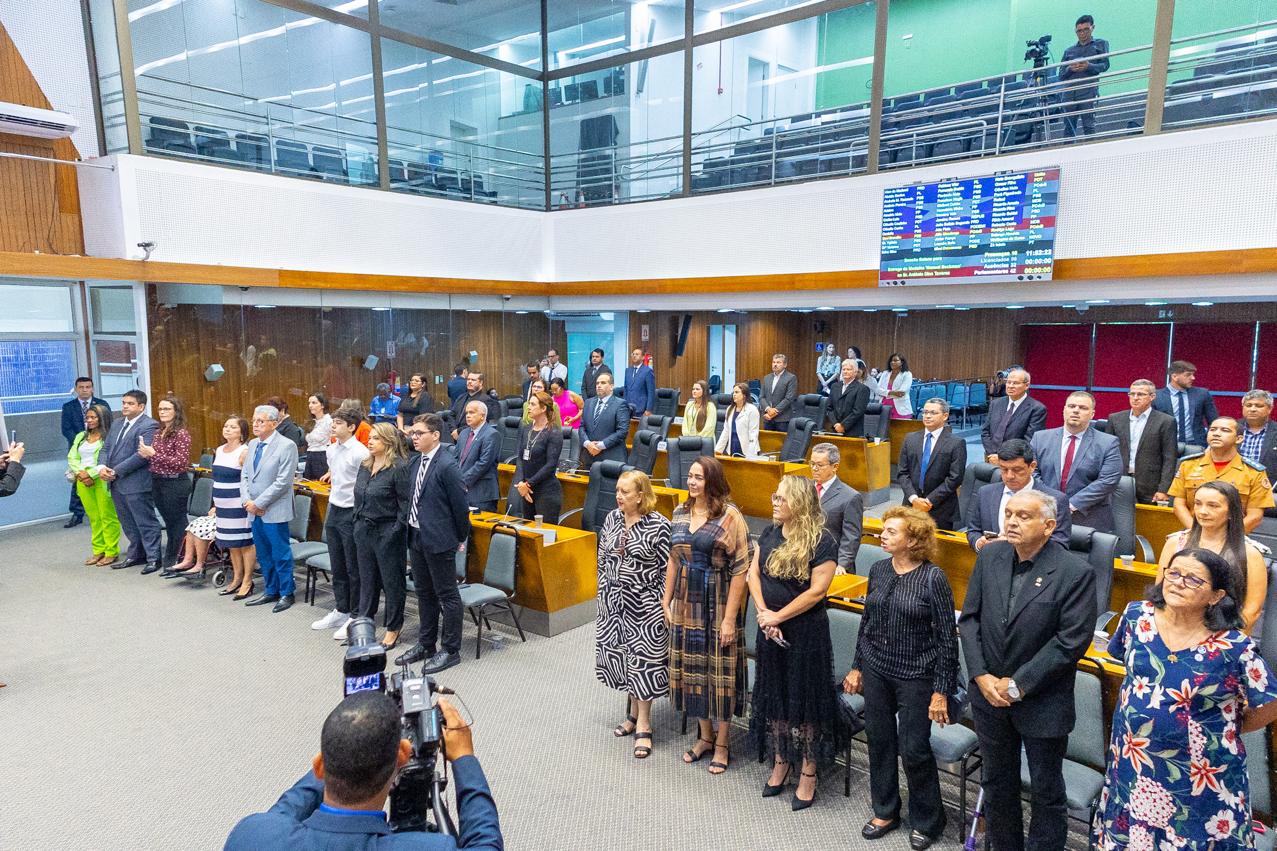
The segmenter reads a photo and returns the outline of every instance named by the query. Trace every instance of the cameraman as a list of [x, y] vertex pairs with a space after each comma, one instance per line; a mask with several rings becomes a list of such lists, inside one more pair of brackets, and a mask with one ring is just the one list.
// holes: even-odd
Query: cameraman
[[1088, 14], [1077, 19], [1075, 27], [1078, 43], [1066, 49], [1063, 55], [1058, 80], [1062, 85], [1062, 113], [1065, 136], [1071, 138], [1081, 135], [1093, 135], [1095, 127], [1094, 113], [1098, 97], [1098, 85], [1085, 85], [1086, 78], [1095, 78], [1109, 70], [1109, 43], [1103, 39], [1093, 38], [1094, 18]]
[[495, 806], [485, 776], [474, 754], [471, 733], [457, 712], [445, 699], [438, 700], [446, 725], [443, 733], [445, 757], [452, 762], [458, 807], [460, 838], [425, 832], [391, 833], [383, 808], [398, 771], [411, 757], [411, 743], [401, 738], [400, 711], [394, 700], [381, 692], [353, 693], [329, 714], [322, 728], [320, 753], [314, 757], [312, 770], [281, 797], [270, 811], [247, 816], [231, 832], [224, 851], [254, 851], [265, 848], [316, 849], [335, 851], [342, 849], [425, 849], [429, 851], [449, 851], [456, 848], [501, 851], [504, 847]]
[[0, 455], [0, 497], [6, 497], [15, 493], [19, 486], [25, 472], [25, 467], [21, 462], [26, 450], [22, 443], [13, 443], [8, 451]]

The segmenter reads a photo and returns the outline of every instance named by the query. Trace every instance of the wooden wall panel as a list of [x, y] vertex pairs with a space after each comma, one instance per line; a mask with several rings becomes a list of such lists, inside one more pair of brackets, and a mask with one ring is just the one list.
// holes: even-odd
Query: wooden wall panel
[[[83, 254], [83, 241], [77, 182], [74, 167], [27, 160], [0, 158], [0, 185], [4, 192], [4, 202], [0, 207], [0, 251]], [[50, 104], [5, 29], [0, 24], [0, 101], [41, 108], [50, 108]], [[70, 139], [48, 140], [0, 134], [0, 151], [66, 160], [76, 160], [79, 155]]]

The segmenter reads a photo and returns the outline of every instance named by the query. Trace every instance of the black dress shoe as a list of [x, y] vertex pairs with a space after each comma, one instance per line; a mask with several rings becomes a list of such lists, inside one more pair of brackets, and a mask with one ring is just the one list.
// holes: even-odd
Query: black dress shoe
[[282, 612], [290, 608], [294, 602], [294, 595], [286, 595], [281, 597], [272, 609], [272, 613], [277, 613]]
[[115, 569], [120, 569], [129, 568], [141, 565], [145, 565], [147, 563], [144, 558], [140, 559], [126, 558], [125, 561], [120, 564], [115, 566]]
[[245, 606], [259, 606], [278, 602], [281, 598], [277, 595], [271, 595], [263, 593], [245, 602]]
[[429, 652], [420, 644], [416, 644], [398, 657], [395, 661], [395, 665], [415, 664], [435, 654]]
[[917, 830], [912, 830], [910, 836], [910, 846], [913, 851], [924, 851], [933, 843], [934, 839], [925, 835]]
[[156, 561], [152, 561], [147, 563], [145, 568], [141, 571], [141, 575], [148, 575], [157, 572], [161, 570], [160, 562]]
[[423, 667], [422, 674], [434, 674], [460, 664], [460, 655], [456, 653], [449, 653], [445, 651], [439, 651], [428, 660]]
[[[793, 796], [791, 806], [792, 811], [800, 811], [810, 807], [814, 803], [817, 793], [817, 788], [813, 787], [812, 792], [812, 798], [805, 800], [800, 798], [796, 788]], [[816, 777], [816, 775], [803, 772], [800, 776], [807, 777]]]
[[888, 825], [882, 826], [875, 824], [872, 820], [866, 823], [862, 829], [862, 837], [867, 840], [877, 840], [898, 829], [901, 825], [901, 820], [897, 817], [891, 821]]
[[64, 524], [63, 528], [72, 528], [82, 524], [84, 521], [84, 516], [73, 516]]

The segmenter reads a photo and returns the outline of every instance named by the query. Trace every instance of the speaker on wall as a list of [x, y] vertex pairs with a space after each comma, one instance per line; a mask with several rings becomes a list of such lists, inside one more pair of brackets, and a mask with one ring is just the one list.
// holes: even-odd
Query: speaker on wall
[[682, 357], [684, 354], [692, 320], [692, 314], [683, 314], [676, 336], [674, 351], [674, 358]]

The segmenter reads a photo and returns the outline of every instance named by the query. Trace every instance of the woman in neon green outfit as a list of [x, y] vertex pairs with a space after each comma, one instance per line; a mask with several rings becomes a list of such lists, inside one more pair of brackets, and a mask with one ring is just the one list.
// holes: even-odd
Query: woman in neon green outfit
[[111, 418], [110, 410], [104, 404], [90, 406], [85, 415], [86, 430], [77, 435], [68, 454], [69, 469], [76, 482], [76, 489], [90, 522], [93, 548], [91, 557], [85, 560], [85, 565], [110, 566], [118, 562], [121, 527], [107, 484], [99, 479], [98, 459], [105, 437], [109, 430]]

